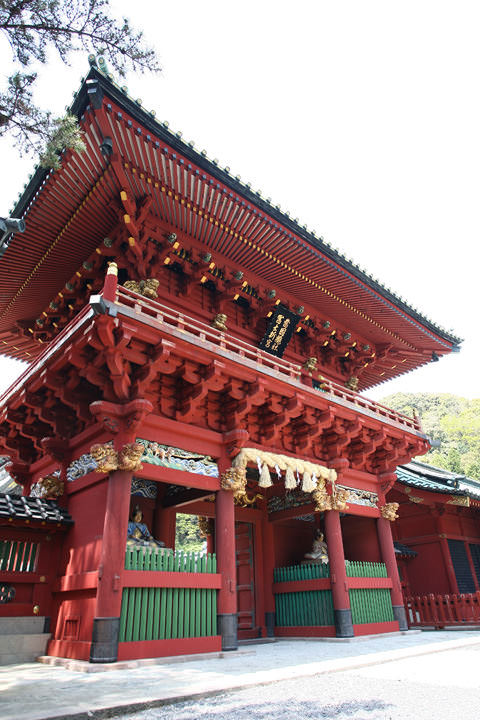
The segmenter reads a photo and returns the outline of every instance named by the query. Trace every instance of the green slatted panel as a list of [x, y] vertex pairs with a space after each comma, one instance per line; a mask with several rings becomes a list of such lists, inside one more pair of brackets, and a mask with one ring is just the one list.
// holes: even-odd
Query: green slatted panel
[[387, 622], [394, 620], [390, 591], [388, 588], [370, 588], [368, 589], [352, 589], [349, 591], [353, 625], [357, 624]]
[[361, 562], [353, 561], [345, 561], [347, 577], [387, 577], [386, 565], [383, 563]]
[[[201, 572], [216, 573], [216, 556], [214, 553], [206, 555], [192, 552], [174, 551], [170, 549], [128, 546], [126, 550], [125, 561], [125, 570], [185, 572]], [[2, 543], [0, 546], [0, 569], [7, 569], [2, 567], [2, 559], [9, 548]], [[202, 562], [206, 558], [206, 563]]]
[[123, 588], [119, 638], [121, 642], [208, 636], [215, 634], [216, 622], [216, 590], [201, 590], [202, 596], [201, 613], [196, 602], [199, 589], [157, 588]]
[[[203, 588], [123, 588], [120, 624], [120, 641], [168, 639], [216, 635], [217, 591]], [[126, 550], [125, 565], [126, 570], [179, 572], [216, 573], [216, 554], [203, 554], [178, 552], [168, 549], [129, 546]], [[0, 564], [6, 552], [3, 542], [0, 546]], [[10, 543], [8, 551], [11, 554]]]
[[[275, 594], [275, 624], [280, 627], [303, 626], [323, 626], [334, 625], [333, 603], [331, 590], [323, 590], [319, 591], [306, 591], [281, 593]], [[274, 583], [297, 581], [326, 578], [330, 575], [329, 564], [305, 564], [287, 567], [275, 568], [273, 573]]]
[[312, 591], [285, 593], [279, 593], [275, 595], [276, 626], [322, 626], [334, 624], [333, 603], [331, 590], [321, 590], [319, 591]]

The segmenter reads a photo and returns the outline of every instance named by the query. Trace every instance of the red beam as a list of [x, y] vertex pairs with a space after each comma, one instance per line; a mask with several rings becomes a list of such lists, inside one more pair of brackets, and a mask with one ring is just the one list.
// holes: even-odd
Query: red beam
[[272, 586], [274, 594], [293, 592], [299, 592], [321, 590], [331, 590], [331, 583], [330, 578], [319, 578], [317, 579], [313, 579], [298, 581], [291, 581], [276, 583]]
[[143, 469], [135, 473], [136, 476], [143, 478], [170, 484], [209, 490], [213, 492], [220, 489], [220, 482], [218, 478], [155, 465], [144, 462]]
[[125, 587], [149, 587], [191, 588], [218, 589], [221, 587], [222, 579], [220, 574], [214, 573], [196, 573], [151, 571], [126, 570], [122, 572], [121, 584]]

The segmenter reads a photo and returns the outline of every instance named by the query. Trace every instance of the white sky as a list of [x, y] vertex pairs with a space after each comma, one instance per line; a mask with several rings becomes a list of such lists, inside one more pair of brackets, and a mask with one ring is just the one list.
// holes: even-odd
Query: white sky
[[[111, 0], [116, 12], [127, 15], [161, 54], [162, 75], [130, 76], [126, 82], [130, 93], [189, 140], [258, 189], [357, 262], [439, 324], [465, 338], [461, 352], [366, 393], [376, 399], [392, 392], [445, 392], [479, 398], [477, 359], [480, 348], [477, 318], [477, 280], [479, 264], [480, 130], [480, 44], [478, 40], [480, 5], [477, 1], [383, 0], [299, 0], [295, 3], [274, 0], [233, 2], [186, 0], [180, 2]], [[60, 115], [88, 70], [87, 56], [75, 56], [69, 69], [53, 56], [49, 65], [40, 69], [39, 100]], [[0, 215], [7, 215], [33, 166], [30, 160], [20, 161], [9, 140], [1, 140]], [[18, 365], [0, 360], [0, 389], [7, 386], [18, 371]], [[4, 68], [9, 55], [6, 41], [0, 38], [0, 67]]]

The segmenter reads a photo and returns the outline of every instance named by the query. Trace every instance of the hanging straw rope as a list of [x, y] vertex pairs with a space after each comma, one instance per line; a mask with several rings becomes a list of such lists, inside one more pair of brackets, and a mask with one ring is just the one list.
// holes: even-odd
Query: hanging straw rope
[[254, 448], [242, 448], [233, 461], [231, 466], [244, 470], [249, 462], [256, 463], [260, 470], [259, 481], [259, 487], [269, 487], [273, 484], [270, 475], [269, 468], [285, 472], [285, 489], [294, 489], [297, 485], [296, 475], [302, 477], [302, 491], [311, 493], [317, 486], [318, 480], [326, 480], [334, 484], [337, 477], [336, 470], [304, 460], [285, 455], [267, 452]]

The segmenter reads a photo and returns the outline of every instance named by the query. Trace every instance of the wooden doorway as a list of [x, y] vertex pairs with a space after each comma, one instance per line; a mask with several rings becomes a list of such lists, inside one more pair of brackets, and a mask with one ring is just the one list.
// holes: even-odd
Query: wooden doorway
[[255, 578], [254, 527], [252, 523], [242, 522], [236, 522], [235, 528], [237, 582], [237, 600], [238, 634], [239, 640], [259, 637], [260, 631], [255, 622], [256, 609], [255, 604]]

